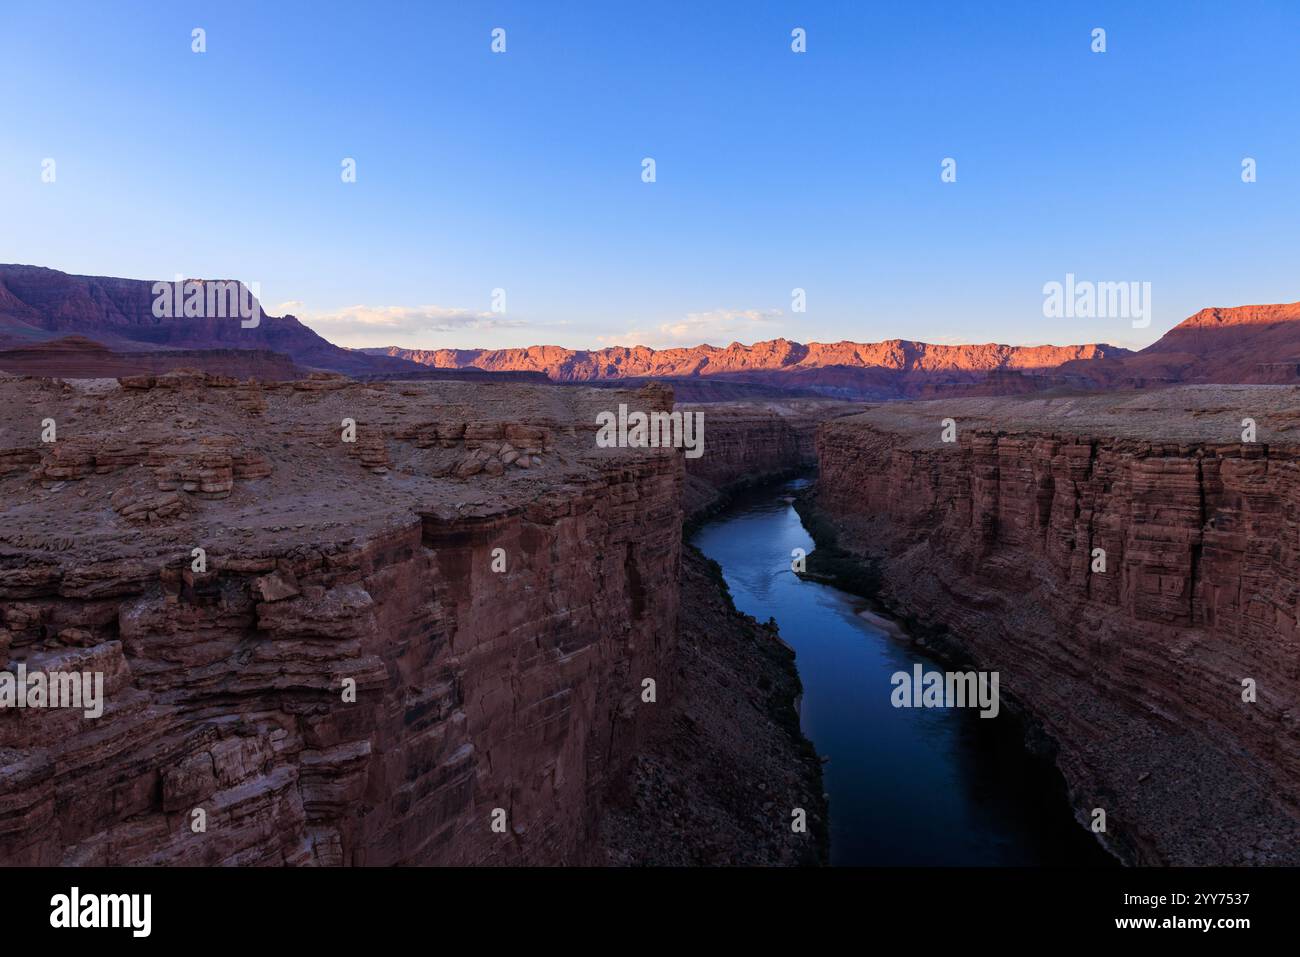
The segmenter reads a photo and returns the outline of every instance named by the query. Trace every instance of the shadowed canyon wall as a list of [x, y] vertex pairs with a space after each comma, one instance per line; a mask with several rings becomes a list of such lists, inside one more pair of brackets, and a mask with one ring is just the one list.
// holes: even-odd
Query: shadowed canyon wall
[[[1142, 395], [1045, 400], [963, 399], [877, 407], [862, 415], [826, 422], [820, 429], [817, 511], [838, 525], [840, 544], [874, 561], [884, 602], [909, 617], [936, 646], [1000, 672], [1002, 685], [1054, 741], [1080, 822], [1091, 825], [1094, 807], [1107, 811], [1106, 843], [1130, 861], [1185, 864], [1300, 863], [1300, 632], [1297, 628], [1300, 557], [1300, 391], [1287, 387], [1186, 387]], [[1241, 443], [1242, 419], [1257, 419], [1257, 441]], [[1258, 700], [1243, 702], [1243, 679], [1254, 680]], [[957, 442], [942, 442], [944, 418], [957, 427]], [[1094, 570], [1095, 549], [1104, 549], [1105, 570]]]
[[688, 517], [700, 518], [724, 504], [728, 490], [815, 466], [817, 426], [828, 418], [860, 410], [863, 405], [832, 400], [795, 399], [782, 401], [679, 404], [675, 407], [685, 412], [702, 414], [704, 423], [704, 452], [699, 458], [686, 458], [685, 510]]

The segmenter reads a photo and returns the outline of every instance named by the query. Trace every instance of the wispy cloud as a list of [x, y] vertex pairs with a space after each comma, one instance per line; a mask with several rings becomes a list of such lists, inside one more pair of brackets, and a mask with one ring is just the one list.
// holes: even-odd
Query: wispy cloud
[[314, 312], [298, 300], [279, 304], [276, 310], [279, 315], [292, 314], [313, 330], [340, 345], [354, 347], [368, 347], [416, 343], [426, 336], [467, 331], [489, 332], [494, 330], [523, 327], [526, 323], [495, 313], [436, 305], [392, 306], [355, 305], [332, 312]]
[[784, 318], [783, 311], [776, 309], [715, 309], [689, 313], [682, 318], [663, 323], [653, 329], [633, 329], [624, 333], [596, 337], [604, 345], [646, 345], [655, 347], [696, 345], [708, 342], [715, 344], [727, 344], [733, 339], [748, 341], [770, 335], [775, 331], [769, 327]]

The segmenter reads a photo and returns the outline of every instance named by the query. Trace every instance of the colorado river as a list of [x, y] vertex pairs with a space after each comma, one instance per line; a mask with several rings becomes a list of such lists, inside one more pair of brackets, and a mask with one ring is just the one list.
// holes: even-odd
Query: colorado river
[[805, 732], [828, 762], [824, 765], [825, 787], [830, 797], [831, 861], [837, 865], [1102, 865], [1112, 861], [1071, 816], [1062, 782], [1050, 767], [1028, 755], [1014, 718], [980, 718], [976, 709], [896, 708], [891, 705], [891, 675], [920, 663], [928, 671], [945, 667], [857, 614], [866, 602], [833, 587], [799, 579], [790, 568], [793, 548], [811, 552], [815, 546], [787, 498], [808, 479], [748, 491], [695, 533], [691, 542], [720, 565], [738, 608], [762, 621], [775, 617], [783, 639], [795, 649], [804, 692], [800, 717]]

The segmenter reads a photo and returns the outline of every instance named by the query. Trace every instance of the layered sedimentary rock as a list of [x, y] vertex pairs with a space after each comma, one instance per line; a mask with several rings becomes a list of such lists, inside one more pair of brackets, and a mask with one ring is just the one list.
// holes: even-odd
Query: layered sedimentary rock
[[826, 400], [799, 399], [783, 401], [677, 404], [682, 412], [703, 415], [704, 450], [701, 456], [685, 460], [687, 474], [685, 508], [688, 516], [699, 517], [722, 503], [729, 489], [816, 465], [816, 434], [818, 424], [828, 418], [857, 411], [862, 405]]
[[1128, 355], [1128, 350], [1104, 344], [1060, 346], [941, 345], [898, 339], [876, 342], [798, 343], [785, 338], [748, 344], [734, 343], [725, 347], [706, 345], [658, 350], [643, 346], [609, 348], [591, 351], [545, 346], [498, 350], [466, 349], [413, 350], [395, 347], [363, 350], [370, 355], [404, 359], [434, 367], [540, 371], [556, 381], [574, 382], [646, 377], [676, 380], [701, 378], [843, 398], [900, 398], [943, 386], [959, 388], [984, 382], [990, 374], [1010, 370], [1049, 371], [1074, 360], [1085, 362]]
[[615, 347], [592, 351], [546, 346], [496, 350], [416, 350], [396, 348], [364, 350], [435, 366], [542, 370], [558, 382], [643, 376], [717, 375], [758, 371], [794, 371], [821, 368], [881, 368], [900, 372], [985, 371], [994, 369], [1049, 368], [1067, 361], [1107, 355], [1127, 354], [1127, 350], [1105, 345], [1068, 346], [940, 345], [898, 339], [879, 342], [798, 343], [782, 338], [746, 345], [735, 343], [723, 348], [707, 345], [659, 350], [643, 346]]
[[188, 367], [214, 374], [266, 380], [290, 380], [305, 375], [287, 356], [267, 350], [253, 349], [161, 349], [150, 351], [113, 351], [83, 336], [69, 336], [24, 347], [0, 350], [0, 372], [18, 375], [88, 378], [157, 374]]
[[[972, 399], [896, 404], [824, 424], [819, 435], [818, 511], [840, 527], [840, 543], [877, 563], [882, 598], [946, 650], [1000, 672], [1002, 685], [1052, 738], [1080, 821], [1091, 826], [1097, 807], [1107, 812], [1106, 843], [1130, 861], [1187, 864], [1300, 863], [1300, 411], [1300, 390], [1288, 387], [1186, 387], [1118, 398]], [[956, 442], [944, 442], [945, 427], [956, 428]]]
[[654, 709], [641, 698], [646, 678], [656, 680], [658, 702], [673, 702], [679, 599], [682, 458], [676, 449], [596, 448], [594, 414], [615, 399], [635, 407], [666, 408], [667, 394], [440, 383], [357, 383], [331, 376], [262, 387], [196, 372], [111, 381], [0, 380], [6, 418], [0, 429], [0, 658], [15, 669], [98, 673], [105, 680], [102, 717], [64, 708], [0, 709], [0, 864], [329, 864], [583, 862], [599, 855], [600, 799], [645, 740]]

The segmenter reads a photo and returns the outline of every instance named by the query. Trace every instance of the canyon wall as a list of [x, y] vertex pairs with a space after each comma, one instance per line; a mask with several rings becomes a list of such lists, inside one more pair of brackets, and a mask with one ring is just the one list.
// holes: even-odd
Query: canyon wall
[[[780, 639], [775, 622], [761, 623], [734, 608], [719, 566], [689, 545], [683, 549], [680, 623], [676, 651], [674, 690], [625, 776], [616, 780], [608, 793], [599, 827], [608, 863], [652, 866], [819, 865], [829, 860], [829, 810], [822, 777], [822, 761], [800, 728], [799, 703], [803, 691], [793, 650]], [[789, 826], [792, 808], [806, 810], [808, 831], [796, 832]]]
[[[650, 378], [671, 381], [684, 397], [702, 389], [703, 380], [712, 380], [711, 398], [739, 398], [717, 394], [716, 390], [745, 388], [798, 395], [852, 400], [915, 397], [937, 390], [979, 390], [982, 395], [1057, 387], [1064, 383], [1053, 371], [1066, 364], [1114, 361], [1129, 354], [1128, 350], [1104, 344], [1062, 346], [944, 345], [897, 339], [880, 342], [799, 343], [784, 338], [748, 344], [733, 343], [725, 347], [705, 345], [658, 350], [643, 346], [606, 348], [592, 351], [546, 346], [496, 350], [470, 349], [419, 350], [394, 347], [361, 350], [378, 358], [401, 359], [436, 368], [479, 368], [487, 370], [528, 370], [542, 372], [556, 382], [586, 382]], [[1076, 373], [1071, 381], [1085, 381]]]
[[[100, 718], [57, 708], [0, 709], [0, 864], [376, 864], [587, 863], [597, 852], [601, 798], [647, 734], [653, 706], [642, 702], [643, 679], [655, 678], [659, 701], [672, 701], [679, 606], [682, 465], [677, 450], [595, 448], [595, 412], [614, 398], [641, 408], [667, 408], [666, 393], [428, 383], [354, 383], [329, 375], [267, 388], [198, 373], [107, 381], [0, 380], [0, 399], [11, 412], [0, 430], [0, 488], [7, 506], [0, 534], [0, 654], [10, 670], [102, 673], [106, 702]], [[54, 442], [40, 441], [49, 421], [58, 428]]]
[[[1296, 388], [1184, 387], [1145, 395], [1052, 399], [964, 399], [889, 405], [821, 426], [816, 511], [838, 527], [839, 544], [874, 562], [880, 597], [940, 650], [1000, 672], [1002, 686], [1054, 742], [1080, 823], [1091, 825], [1098, 807], [1108, 816], [1104, 842], [1131, 862], [1185, 864], [1300, 863], [1300, 432]], [[1256, 442], [1240, 441], [1245, 418], [1257, 422]], [[1243, 701], [1244, 680], [1252, 679], [1257, 700]], [[956, 442], [942, 441], [947, 418], [956, 427]]]
[[819, 369], [874, 369], [896, 373], [960, 373], [987, 372], [998, 369], [1051, 369], [1067, 361], [1127, 355], [1129, 350], [1103, 344], [1061, 346], [941, 345], [898, 339], [868, 343], [846, 341], [805, 344], [782, 338], [745, 345], [737, 342], [725, 347], [705, 345], [657, 350], [644, 346], [617, 346], [593, 351], [544, 346], [497, 350], [465, 349], [414, 350], [397, 347], [366, 349], [365, 353], [404, 359], [431, 366], [458, 368], [472, 366], [487, 369], [525, 369], [542, 371], [555, 381], [582, 381], [642, 376], [702, 376], [772, 372], [791, 373]]
[[686, 458], [685, 512], [688, 516], [698, 518], [721, 506], [728, 490], [815, 466], [817, 426], [828, 418], [860, 410], [863, 405], [829, 400], [794, 399], [778, 401], [676, 404], [682, 412], [703, 414], [704, 427], [704, 452], [699, 458]]

